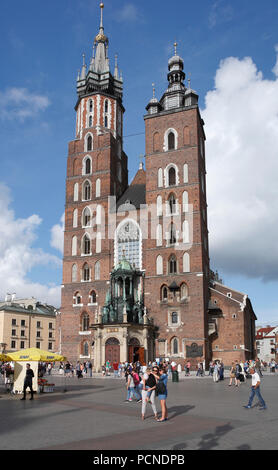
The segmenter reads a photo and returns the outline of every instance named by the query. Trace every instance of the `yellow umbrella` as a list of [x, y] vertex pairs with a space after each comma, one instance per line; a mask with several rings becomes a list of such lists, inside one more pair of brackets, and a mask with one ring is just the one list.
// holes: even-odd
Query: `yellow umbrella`
[[10, 360], [17, 361], [42, 361], [46, 362], [61, 361], [61, 362], [66, 360], [66, 357], [63, 356], [55, 353], [43, 350], [36, 348], [30, 348], [22, 350], [12, 353], [9, 354]]
[[12, 360], [10, 356], [3, 353], [0, 353], [0, 361], [3, 361], [8, 362]]

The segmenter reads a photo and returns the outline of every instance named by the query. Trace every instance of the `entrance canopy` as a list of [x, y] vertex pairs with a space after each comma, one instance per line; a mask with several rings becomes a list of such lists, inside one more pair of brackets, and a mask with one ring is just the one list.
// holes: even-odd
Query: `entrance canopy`
[[47, 362], [60, 361], [64, 361], [67, 359], [64, 356], [47, 351], [35, 348], [29, 348], [27, 349], [22, 350], [12, 353], [10, 353], [9, 356], [10, 360], [17, 361], [42, 361]]

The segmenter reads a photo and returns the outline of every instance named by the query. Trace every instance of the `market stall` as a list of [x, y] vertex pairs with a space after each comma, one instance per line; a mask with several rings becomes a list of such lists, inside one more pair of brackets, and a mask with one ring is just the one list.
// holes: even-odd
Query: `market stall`
[[38, 370], [39, 362], [49, 362], [64, 361], [67, 359], [63, 356], [47, 351], [35, 348], [30, 348], [18, 351], [14, 353], [9, 354], [9, 359], [15, 362], [14, 369], [14, 378], [13, 393], [23, 393], [23, 389], [24, 381], [26, 373], [26, 364], [29, 363], [34, 373], [33, 386], [33, 390], [39, 393], [46, 392], [53, 392], [55, 385], [49, 382], [45, 379], [38, 377]]

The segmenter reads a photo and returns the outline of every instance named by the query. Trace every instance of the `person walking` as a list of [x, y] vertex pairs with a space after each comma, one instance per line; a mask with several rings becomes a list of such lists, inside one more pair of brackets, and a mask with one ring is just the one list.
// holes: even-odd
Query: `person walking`
[[156, 420], [159, 422], [163, 422], [167, 420], [168, 420], [168, 411], [166, 403], [166, 401], [168, 394], [167, 387], [168, 377], [167, 372], [164, 367], [158, 371], [158, 376], [154, 375], [158, 380], [156, 386], [156, 394], [158, 398], [160, 401], [162, 414], [160, 419]]
[[250, 368], [250, 373], [252, 377], [252, 381], [251, 392], [249, 398], [248, 404], [244, 406], [244, 408], [249, 409], [251, 408], [253, 400], [255, 395], [257, 395], [257, 397], [261, 406], [259, 409], [262, 410], [268, 409], [267, 408], [266, 404], [260, 392], [260, 378], [254, 367]]
[[235, 382], [235, 386], [236, 384], [236, 373], [235, 364], [233, 361], [230, 369], [230, 379], [229, 386], [232, 386], [233, 378]]
[[261, 369], [261, 362], [257, 356], [255, 364], [256, 373], [257, 371], [260, 376], [260, 377], [264, 377], [263, 376]]
[[242, 369], [241, 366], [237, 360], [235, 362], [235, 372], [236, 386], [238, 387], [240, 384], [240, 374], [242, 373]]
[[218, 362], [217, 360], [214, 364], [213, 376], [213, 380], [216, 384], [219, 380], [219, 371], [220, 367]]
[[191, 365], [190, 361], [187, 361], [186, 366], [186, 376], [190, 376], [190, 369]]
[[34, 375], [34, 373], [32, 369], [31, 368], [29, 363], [27, 363], [26, 366], [26, 375], [24, 381], [23, 394], [23, 398], [22, 396], [21, 400], [26, 400], [26, 392], [27, 388], [29, 388], [31, 392], [31, 396], [30, 400], [33, 400], [33, 387], [32, 382]]
[[141, 412], [142, 420], [146, 419], [145, 418], [145, 414], [147, 403], [150, 402], [154, 413], [154, 419], [156, 420], [158, 419], [156, 406], [155, 401], [155, 397], [156, 379], [154, 375], [154, 374], [158, 374], [159, 370], [157, 366], [156, 365], [153, 369], [153, 373], [149, 366], [144, 373], [143, 376], [141, 383], [142, 384], [142, 388], [141, 392], [142, 396], [142, 405]]

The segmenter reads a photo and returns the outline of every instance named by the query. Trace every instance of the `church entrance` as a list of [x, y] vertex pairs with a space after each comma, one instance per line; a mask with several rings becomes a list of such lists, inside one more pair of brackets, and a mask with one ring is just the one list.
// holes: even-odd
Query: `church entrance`
[[109, 360], [112, 365], [115, 362], [119, 363], [120, 361], [120, 344], [117, 338], [112, 337], [107, 340], [105, 344], [105, 362]]
[[145, 355], [144, 348], [139, 346], [141, 345], [140, 344], [137, 338], [131, 338], [129, 342], [128, 350], [129, 352], [129, 356], [128, 361], [134, 363], [138, 361], [142, 364], [145, 364]]

